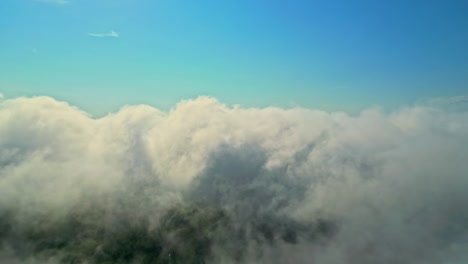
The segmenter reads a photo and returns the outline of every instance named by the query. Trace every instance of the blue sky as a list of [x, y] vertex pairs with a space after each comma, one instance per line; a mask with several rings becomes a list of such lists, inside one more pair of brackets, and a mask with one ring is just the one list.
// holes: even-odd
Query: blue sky
[[375, 1], [367, 0], [203, 0], [195, 1], [161, 0], [1, 0], [0, 7], [0, 91], [7, 97], [46, 95], [70, 102], [97, 116], [114, 111], [123, 105], [144, 103], [167, 109], [181, 100], [204, 95], [214, 96], [224, 103], [263, 107], [271, 105], [285, 107], [300, 106], [330, 110], [354, 111], [374, 104], [389, 108], [431, 98], [461, 96], [468, 94], [468, 2], [463, 0], [412, 0]]

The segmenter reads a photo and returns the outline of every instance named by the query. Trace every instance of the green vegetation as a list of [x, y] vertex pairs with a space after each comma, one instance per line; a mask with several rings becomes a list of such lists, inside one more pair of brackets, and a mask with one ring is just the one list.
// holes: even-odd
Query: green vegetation
[[242, 262], [242, 250], [252, 241], [261, 244], [272, 245], [279, 240], [289, 243], [295, 243], [301, 238], [311, 238], [310, 234], [316, 234], [323, 231], [324, 225], [317, 225], [313, 228], [304, 226], [294, 222], [271, 218], [257, 219], [243, 223], [235, 222], [236, 216], [220, 208], [192, 204], [190, 205], [177, 205], [167, 210], [159, 217], [153, 218], [149, 215], [137, 217], [131, 214], [123, 216], [100, 205], [77, 207], [72, 213], [55, 219], [49, 214], [38, 216], [26, 222], [17, 220], [14, 214], [3, 213], [0, 218], [0, 241], [15, 250], [19, 258], [27, 258], [31, 256], [45, 259], [53, 257], [57, 258], [63, 263], [71, 264], [92, 263], [100, 264], [109, 263], [154, 263], [167, 264], [171, 263], [202, 264], [209, 262], [214, 258], [212, 249], [215, 244], [224, 249], [226, 256], [234, 261]]
[[111, 212], [102, 211], [98, 214], [95, 209], [88, 208], [88, 211], [75, 212], [57, 221], [53, 221], [46, 215], [33, 219], [27, 224], [18, 224], [11, 228], [7, 227], [15, 224], [15, 220], [5, 214], [1, 217], [0, 224], [1, 231], [0, 238], [3, 242], [7, 242], [23, 257], [33, 255], [45, 258], [59, 255], [61, 262], [73, 264], [78, 263], [185, 263], [203, 264], [210, 256], [210, 250], [212, 242], [217, 239], [220, 227], [228, 225], [229, 220], [225, 212], [219, 209], [205, 208], [194, 206], [182, 206], [168, 210], [160, 219], [154, 219], [160, 223], [156, 228], [152, 228], [151, 219], [127, 217], [105, 221]]

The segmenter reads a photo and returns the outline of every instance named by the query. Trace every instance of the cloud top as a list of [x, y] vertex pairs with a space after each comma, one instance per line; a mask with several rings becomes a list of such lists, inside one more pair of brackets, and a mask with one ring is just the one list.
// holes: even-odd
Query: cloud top
[[32, 258], [94, 263], [125, 261], [135, 263], [153, 261], [170, 264], [174, 257], [186, 263], [316, 263], [320, 264], [423, 263], [467, 262], [468, 229], [466, 208], [468, 180], [468, 112], [415, 106], [385, 114], [377, 109], [367, 109], [358, 115], [301, 108], [231, 108], [208, 96], [182, 101], [167, 113], [146, 105], [126, 106], [116, 113], [97, 119], [66, 103], [47, 97], [8, 99], [0, 102], [0, 225], [13, 227], [0, 234], [0, 260], [11, 264], [15, 258]]

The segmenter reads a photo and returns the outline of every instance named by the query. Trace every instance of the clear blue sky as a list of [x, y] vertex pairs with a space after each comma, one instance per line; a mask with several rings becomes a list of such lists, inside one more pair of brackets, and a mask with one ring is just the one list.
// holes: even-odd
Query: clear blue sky
[[468, 0], [394, 0], [388, 1], [362, 0], [185, 0], [6, 0], [0, 1], [0, 90], [6, 97], [47, 95], [70, 102], [97, 116], [116, 110], [124, 104], [146, 103], [165, 109], [184, 99], [205, 95], [214, 96], [226, 103], [247, 106], [301, 106], [334, 110], [353, 110], [372, 105], [392, 107], [428, 98], [466, 95], [468, 90]]

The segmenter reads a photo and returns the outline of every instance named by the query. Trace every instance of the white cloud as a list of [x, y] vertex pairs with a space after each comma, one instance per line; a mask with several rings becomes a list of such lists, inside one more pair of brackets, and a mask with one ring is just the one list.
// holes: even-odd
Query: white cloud
[[98, 33], [88, 33], [89, 36], [98, 37], [119, 37], [119, 34], [113, 30], [108, 33], [96, 34]]
[[42, 2], [46, 3], [57, 4], [61, 5], [70, 3], [70, 1], [66, 0], [36, 0], [34, 1]]
[[[229, 107], [208, 96], [181, 102], [167, 113], [146, 105], [124, 107], [119, 112], [94, 120], [81, 110], [48, 97], [10, 99], [0, 102], [0, 211], [17, 211], [24, 215], [23, 219], [35, 219], [34, 215], [52, 209], [50, 216], [57, 217], [74, 208], [75, 204], [96, 194], [105, 195], [104, 201], [118, 208], [122, 200], [108, 194], [128, 191], [135, 184], [139, 192], [133, 195], [141, 214], [157, 214], [159, 206], [183, 199], [188, 191], [199, 188], [202, 195], [216, 197], [214, 202], [228, 206], [232, 203], [241, 211], [289, 217], [302, 223], [312, 222], [322, 217], [337, 219], [338, 233], [326, 241], [315, 244], [300, 240], [294, 245], [277, 244], [274, 249], [260, 240], [254, 241], [255, 247], [264, 247], [263, 254], [251, 254], [261, 258], [243, 263], [284, 263], [291, 259], [296, 263], [372, 264], [377, 263], [442, 263], [451, 259], [454, 247], [468, 237], [468, 212], [466, 208], [468, 180], [468, 113], [416, 107], [407, 108], [388, 114], [371, 108], [356, 116], [309, 109], [251, 108]], [[151, 206], [141, 206], [141, 200], [151, 200]], [[253, 190], [260, 190], [258, 201]], [[284, 180], [288, 185], [277, 184]], [[272, 209], [282, 205], [281, 210]]]

